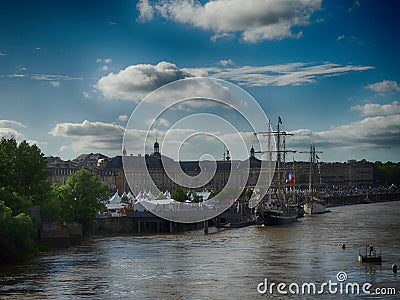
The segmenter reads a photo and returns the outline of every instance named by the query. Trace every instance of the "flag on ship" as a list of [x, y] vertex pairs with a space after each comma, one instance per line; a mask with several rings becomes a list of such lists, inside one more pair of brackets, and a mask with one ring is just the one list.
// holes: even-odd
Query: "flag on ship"
[[295, 178], [294, 174], [290, 171], [288, 173], [288, 180], [290, 184], [294, 184], [295, 182]]

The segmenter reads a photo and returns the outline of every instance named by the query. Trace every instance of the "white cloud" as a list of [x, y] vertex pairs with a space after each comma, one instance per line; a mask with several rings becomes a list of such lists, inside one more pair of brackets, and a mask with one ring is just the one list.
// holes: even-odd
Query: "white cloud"
[[103, 66], [99, 69], [103, 71], [108, 71], [110, 69], [108, 65], [112, 63], [112, 59], [108, 58], [97, 58], [96, 61], [97, 64], [103, 64]]
[[128, 120], [128, 116], [126, 115], [121, 115], [117, 118], [121, 121], [124, 122]]
[[60, 82], [56, 81], [51, 81], [50, 83], [53, 87], [57, 87], [60, 86]]
[[[84, 78], [80, 77], [74, 77], [65, 75], [53, 74], [9, 74], [11, 75], [7, 75], [7, 77], [12, 78], [27, 78], [33, 80], [54, 82], [65, 81], [81, 80]], [[19, 70], [24, 71], [27, 69], [23, 67]], [[54, 87], [54, 83], [50, 83], [53, 85]]]
[[84, 98], [89, 99], [91, 98], [91, 96], [87, 91], [83, 91], [83, 94]]
[[91, 122], [86, 120], [81, 123], [59, 123], [48, 133], [54, 136], [71, 138], [75, 140], [71, 144], [72, 149], [77, 152], [90, 151], [105, 151], [114, 155], [119, 154], [122, 143], [122, 139], [125, 129], [125, 128], [117, 124], [113, 124], [100, 122]]
[[70, 147], [67, 145], [62, 145], [59, 149], [60, 152], [66, 152], [70, 150]]
[[360, 8], [360, 2], [357, 0], [355, 0], [351, 7], [348, 9], [349, 14], [350, 13], [357, 9], [359, 6]]
[[297, 63], [291, 63], [256, 67], [252, 66], [248, 66], [229, 68], [208, 68], [209, 74], [215, 77], [234, 81], [247, 86], [263, 86], [272, 85], [276, 86], [299, 85], [315, 82], [318, 78], [332, 76], [337, 76], [352, 72], [368, 70], [374, 68], [371, 66], [349, 65], [342, 65], [331, 63], [315, 64], [299, 62]]
[[64, 75], [50, 74], [29, 74], [31, 75], [26, 75], [28, 76], [32, 79], [36, 80], [49, 81], [61, 81], [78, 80], [82, 80], [82, 78], [80, 77], [73, 77]]
[[154, 10], [152, 6], [150, 5], [149, 0], [139, 0], [136, 6], [136, 7], [140, 14], [139, 15], [137, 19], [137, 21], [142, 22], [149, 21], [153, 19]]
[[0, 127], [18, 128], [25, 128], [27, 127], [23, 124], [17, 121], [11, 120], [0, 120]]
[[119, 125], [100, 122], [92, 122], [85, 120], [81, 123], [60, 123], [56, 125], [50, 133], [54, 136], [76, 137], [87, 136], [95, 136], [99, 135], [100, 136], [105, 134], [108, 135], [121, 135], [125, 129]]
[[25, 125], [17, 121], [11, 120], [0, 120], [0, 138], [9, 138], [13, 137], [18, 140], [22, 138], [23, 138], [23, 133], [20, 131], [27, 127]]
[[398, 137], [400, 136], [400, 115], [369, 117], [356, 122], [335, 127], [328, 131], [323, 131], [314, 133], [317, 142], [327, 145], [337, 146], [366, 147], [388, 147], [396, 145], [399, 145], [400, 141]]
[[345, 35], [343, 34], [339, 36], [338, 36], [336, 40], [337, 41], [343, 40], [345, 37]]
[[221, 66], [225, 66], [234, 65], [236, 64], [230, 59], [226, 59], [228, 60], [220, 60], [219, 63]]
[[104, 97], [111, 99], [118, 99], [131, 100], [136, 102], [140, 100], [149, 93], [167, 83], [180, 79], [188, 77], [193, 77], [194, 75], [182, 69], [176, 68], [178, 67], [174, 64], [162, 61], [156, 65], [144, 64], [132, 65], [116, 73], [111, 73], [101, 78], [97, 83], [96, 88], [101, 91]]
[[400, 91], [400, 87], [398, 83], [395, 81], [385, 80], [383, 81], [374, 83], [367, 86], [366, 85], [366, 89], [368, 89], [380, 94], [386, 94], [395, 93], [399, 93]]
[[18, 131], [12, 128], [4, 128], [0, 127], [0, 138], [9, 138], [13, 137], [17, 139], [19, 139], [22, 134]]
[[215, 34], [213, 39], [241, 31], [241, 36], [244, 41], [252, 43], [258, 42], [264, 40], [278, 40], [289, 37], [294, 38], [301, 36], [301, 32], [295, 32], [296, 27], [309, 25], [311, 15], [316, 11], [321, 9], [321, 0], [302, 0], [298, 1], [264, 0], [242, 1], [244, 0], [219, 0], [209, 1], [204, 4], [194, 0], [184, 1], [179, 0], [159, 1], [151, 6], [148, 0], [138, 2], [137, 8], [140, 14], [138, 20], [141, 21], [148, 21], [152, 19], [156, 13], [167, 19], [186, 24], [206, 30], [212, 30]]
[[7, 54], [3, 52], [0, 52], [0, 56], [7, 56]]
[[24, 78], [27, 76], [24, 74], [11, 74], [9, 75], [8, 76], [8, 77], [13, 78]]
[[296, 149], [307, 149], [310, 142], [316, 143], [317, 148], [333, 155], [346, 151], [349, 158], [356, 156], [360, 156], [365, 158], [365, 154], [372, 150], [385, 149], [394, 149], [400, 147], [400, 118], [400, 114], [395, 115], [367, 117], [361, 120], [347, 124], [333, 127], [327, 130], [313, 132], [307, 129], [301, 129], [290, 131], [296, 135], [290, 140], [289, 144]]
[[148, 119], [145, 123], [147, 125], [158, 126], [169, 127], [170, 124], [169, 121], [164, 118], [159, 118], [156, 120], [152, 119]]
[[49, 144], [46, 142], [39, 142], [35, 140], [26, 140], [26, 142], [32, 146], [33, 145], [35, 145], [39, 147], [40, 148], [45, 147]]
[[251, 87], [272, 85], [276, 86], [297, 85], [312, 83], [323, 77], [334, 76], [338, 76], [353, 72], [369, 70], [373, 68], [372, 66], [352, 65], [341, 65], [332, 63], [314, 64], [302, 62], [262, 66], [244, 66], [240, 67], [234, 66], [203, 68], [178, 68], [175, 64], [163, 61], [156, 65], [144, 64], [132, 65], [116, 73], [111, 73], [101, 78], [96, 85], [106, 99], [115, 99], [130, 100], [136, 102], [142, 99], [149, 93], [165, 84], [184, 78], [202, 76], [211, 76], [217, 78], [233, 81], [242, 85]]
[[393, 115], [400, 114], [400, 106], [398, 101], [393, 101], [392, 103], [388, 104], [378, 104], [370, 103], [363, 105], [358, 105], [351, 107], [351, 110], [355, 111], [359, 111], [365, 116], [388, 116]]

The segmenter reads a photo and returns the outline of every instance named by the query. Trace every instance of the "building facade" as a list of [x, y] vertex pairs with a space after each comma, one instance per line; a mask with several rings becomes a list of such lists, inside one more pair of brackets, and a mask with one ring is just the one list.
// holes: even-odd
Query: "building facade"
[[[127, 151], [123, 150], [123, 155], [110, 158], [100, 154], [90, 154], [82, 155], [71, 161], [64, 161], [57, 157], [48, 157], [49, 183], [61, 185], [66, 183], [68, 176], [81, 169], [86, 169], [99, 176], [104, 183], [109, 187], [111, 192], [119, 191], [121, 193], [131, 191], [135, 193], [142, 191], [149, 191], [154, 192], [154, 183], [160, 191], [171, 191], [178, 187], [185, 186], [184, 190], [205, 191], [203, 190], [218, 191], [225, 187], [229, 179], [231, 185], [254, 187], [259, 177], [262, 163], [255, 155], [254, 147], [251, 148], [249, 158], [243, 161], [230, 159], [228, 151], [224, 160], [214, 162], [208, 161], [181, 161], [177, 162], [161, 154], [159, 142], [155, 141], [153, 153], [142, 156], [125, 155]], [[313, 182], [328, 186], [340, 186], [373, 185], [373, 170], [371, 166], [353, 161], [349, 161], [345, 163], [321, 163], [314, 167], [313, 173]], [[294, 162], [283, 165], [283, 170], [279, 176], [284, 179], [289, 171], [295, 178], [296, 185], [307, 188], [310, 175], [310, 162]], [[275, 170], [272, 184], [276, 183], [279, 170]]]

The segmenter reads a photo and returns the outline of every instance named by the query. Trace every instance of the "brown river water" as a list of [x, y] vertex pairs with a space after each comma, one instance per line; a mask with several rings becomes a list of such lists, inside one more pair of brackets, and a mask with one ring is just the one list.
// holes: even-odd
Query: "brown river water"
[[[207, 236], [201, 231], [167, 235], [96, 237], [84, 242], [82, 246], [41, 254], [28, 262], [11, 266], [0, 266], [0, 299], [79, 299], [83, 298], [104, 299], [297, 299], [400, 299], [400, 272], [396, 275], [392, 273], [391, 266], [396, 263], [400, 267], [400, 201], [392, 202], [336, 207], [328, 214], [304, 217], [297, 222], [288, 226], [264, 227], [255, 226], [238, 229], [216, 231], [212, 228]], [[365, 245], [373, 243], [382, 252], [383, 262], [379, 265], [357, 263], [358, 251], [364, 251]], [[342, 243], [346, 245], [345, 249], [340, 248]]]

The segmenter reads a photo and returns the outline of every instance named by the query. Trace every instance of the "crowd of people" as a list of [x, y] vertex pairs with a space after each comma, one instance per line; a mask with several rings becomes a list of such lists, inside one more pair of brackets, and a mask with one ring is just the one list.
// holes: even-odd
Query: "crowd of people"
[[384, 194], [389, 194], [393, 193], [400, 192], [400, 188], [398, 186], [391, 184], [393, 185], [387, 186], [353, 186], [343, 187], [335, 186], [325, 187], [323, 191], [326, 195], [327, 196], [344, 196], [361, 195]]

